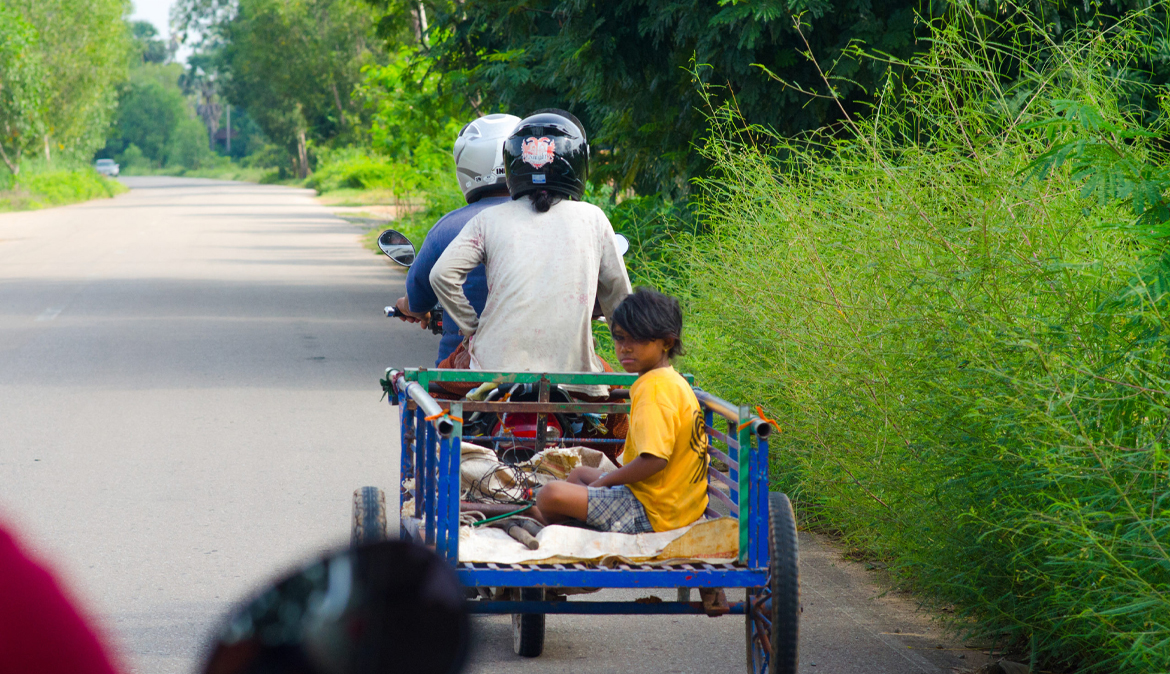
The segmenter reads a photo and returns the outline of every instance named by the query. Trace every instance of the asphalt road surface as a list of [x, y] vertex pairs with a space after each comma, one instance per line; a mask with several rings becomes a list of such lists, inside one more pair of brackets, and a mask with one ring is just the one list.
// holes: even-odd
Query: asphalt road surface
[[[427, 332], [381, 317], [380, 309], [402, 293], [404, 274], [360, 246], [358, 228], [331, 215], [304, 190], [190, 179], [128, 178], [132, 191], [115, 199], [37, 212], [0, 215], [0, 516], [18, 531], [34, 552], [50, 561], [113, 640], [128, 671], [155, 674], [195, 672], [209, 632], [231, 604], [294, 565], [348, 541], [352, 490], [360, 485], [393, 486], [395, 418], [381, 397], [378, 379], [385, 367], [431, 363], [438, 340]], [[870, 575], [812, 537], [804, 534], [802, 672], [944, 672], [976, 664], [981, 654], [952, 646], [906, 598], [881, 594]], [[549, 617], [545, 656], [523, 661], [512, 653], [509, 618], [478, 618], [473, 671], [674, 672], [744, 671], [743, 619], [692, 617]]]

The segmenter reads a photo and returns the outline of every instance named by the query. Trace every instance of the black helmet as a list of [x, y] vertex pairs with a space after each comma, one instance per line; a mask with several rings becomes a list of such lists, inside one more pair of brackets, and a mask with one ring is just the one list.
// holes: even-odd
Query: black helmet
[[522, 120], [502, 147], [507, 185], [512, 198], [515, 199], [541, 189], [579, 200], [583, 195], [588, 174], [589, 146], [583, 129], [575, 117], [562, 111], [540, 111]]

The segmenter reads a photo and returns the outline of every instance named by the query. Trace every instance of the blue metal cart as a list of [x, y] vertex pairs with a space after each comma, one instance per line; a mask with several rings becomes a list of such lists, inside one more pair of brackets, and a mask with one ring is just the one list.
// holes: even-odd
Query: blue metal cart
[[[507, 600], [480, 599], [468, 602], [472, 613], [513, 615], [514, 647], [518, 654], [531, 657], [542, 652], [545, 614], [711, 614], [701, 601], [689, 601], [692, 588], [745, 588], [745, 602], [730, 602], [728, 614], [745, 616], [747, 669], [753, 674], [796, 673], [800, 604], [797, 536], [791, 505], [786, 495], [768, 492], [768, 437], [772, 426], [745, 406], [733, 405], [696, 388], [695, 392], [703, 408], [713, 464], [708, 475], [710, 500], [739, 521], [738, 558], [724, 563], [698, 563], [667, 567], [633, 564], [604, 568], [586, 564], [505, 564], [460, 562], [458, 556], [460, 500], [460, 464], [463, 415], [478, 411], [547, 414], [561, 412], [628, 413], [628, 402], [586, 403], [546, 402], [548, 387], [559, 384], [631, 386], [637, 375], [613, 373], [516, 373], [449, 370], [408, 369], [388, 370], [383, 385], [401, 414], [401, 468], [400, 503], [409, 503], [402, 516], [401, 533], [433, 547], [454, 566], [462, 583], [469, 588], [516, 588]], [[541, 392], [538, 402], [487, 402], [435, 400], [428, 392], [431, 382], [535, 383]], [[615, 601], [546, 601], [546, 588], [677, 588], [679, 600], [654, 603]], [[384, 494], [372, 486], [355, 491], [353, 534], [355, 543], [386, 535]], [[719, 516], [709, 507], [708, 516]]]

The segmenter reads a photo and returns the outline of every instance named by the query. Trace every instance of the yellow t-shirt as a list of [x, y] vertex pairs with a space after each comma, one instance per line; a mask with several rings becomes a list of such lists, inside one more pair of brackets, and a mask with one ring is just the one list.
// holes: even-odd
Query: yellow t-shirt
[[639, 377], [630, 388], [631, 406], [628, 431], [622, 461], [624, 466], [643, 453], [668, 460], [665, 468], [645, 480], [627, 485], [643, 506], [655, 531], [665, 531], [689, 525], [703, 515], [708, 503], [707, 489], [708, 447], [701, 408], [689, 384], [673, 367], [654, 369]]

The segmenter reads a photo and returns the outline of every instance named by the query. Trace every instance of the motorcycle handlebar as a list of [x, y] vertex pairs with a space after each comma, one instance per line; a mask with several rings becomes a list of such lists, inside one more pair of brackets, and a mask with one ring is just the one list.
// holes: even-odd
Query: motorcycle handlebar
[[[441, 306], [437, 306], [428, 313], [427, 326], [433, 334], [443, 334], [443, 325], [444, 313]], [[384, 306], [384, 312], [387, 318], [395, 318], [406, 319], [405, 315], [398, 310], [396, 306]]]

